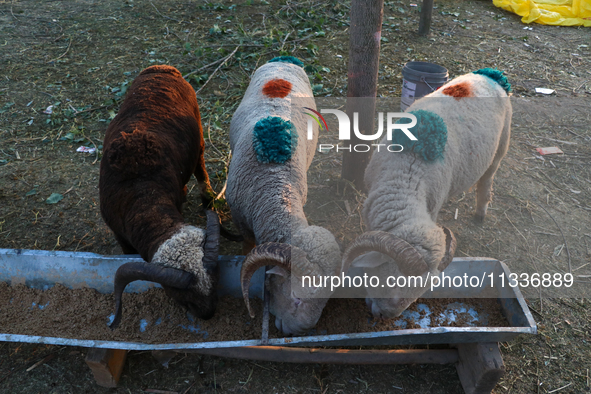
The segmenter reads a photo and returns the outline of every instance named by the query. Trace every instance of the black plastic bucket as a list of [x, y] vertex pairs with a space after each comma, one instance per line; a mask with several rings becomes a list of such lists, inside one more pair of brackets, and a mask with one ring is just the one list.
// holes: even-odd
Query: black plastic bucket
[[402, 70], [403, 84], [401, 95], [401, 110], [404, 111], [413, 103], [416, 98], [419, 98], [431, 93], [443, 85], [448, 81], [448, 70], [444, 67], [432, 63], [424, 62], [407, 62]]

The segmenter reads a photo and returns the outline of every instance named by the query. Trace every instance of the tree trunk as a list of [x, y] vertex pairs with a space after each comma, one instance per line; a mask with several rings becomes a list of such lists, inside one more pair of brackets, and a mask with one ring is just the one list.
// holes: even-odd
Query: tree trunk
[[[353, 126], [353, 112], [359, 112], [359, 131], [363, 134], [374, 134], [374, 123], [375, 101], [377, 90], [377, 82], [382, 19], [383, 15], [383, 0], [352, 0], [350, 18], [350, 39], [348, 73], [347, 113]], [[363, 179], [365, 170], [371, 156], [371, 152], [354, 152], [352, 148], [350, 153], [344, 150], [342, 174], [342, 178], [353, 182], [360, 191], [364, 189]], [[352, 129], [350, 141], [344, 141], [345, 148], [349, 144], [353, 148], [357, 144], [371, 142], [358, 139]]]
[[419, 29], [418, 34], [422, 36], [428, 35], [430, 31], [431, 22], [432, 18], [433, 0], [423, 0], [422, 5], [419, 25]]

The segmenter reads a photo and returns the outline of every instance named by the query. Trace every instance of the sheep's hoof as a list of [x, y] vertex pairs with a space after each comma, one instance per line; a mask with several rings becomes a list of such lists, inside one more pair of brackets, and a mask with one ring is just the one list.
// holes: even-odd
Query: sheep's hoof
[[481, 215], [477, 213], [478, 214], [475, 214], [473, 218], [475, 223], [479, 224], [483, 224], [485, 216], [486, 215]]

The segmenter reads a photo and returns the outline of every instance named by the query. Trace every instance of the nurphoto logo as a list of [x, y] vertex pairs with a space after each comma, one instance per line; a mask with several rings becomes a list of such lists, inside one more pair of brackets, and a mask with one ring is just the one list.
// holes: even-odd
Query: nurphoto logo
[[[328, 131], [328, 126], [322, 114], [331, 114], [336, 115], [339, 125], [339, 141], [346, 141], [351, 140], [351, 123], [349, 117], [345, 112], [334, 109], [323, 109], [319, 112], [307, 107], [303, 107], [312, 113], [305, 113], [310, 116], [307, 125], [307, 137], [310, 141], [313, 137], [313, 121], [316, 121], [320, 128]], [[392, 141], [394, 132], [398, 130], [402, 131], [410, 140], [415, 141], [418, 139], [408, 130], [417, 124], [417, 117], [411, 113], [388, 112], [386, 118], [386, 130], [387, 140]], [[359, 144], [344, 146], [329, 144], [319, 144], [319, 151], [325, 153], [335, 148], [337, 152], [345, 150], [351, 152], [367, 152], [374, 147], [379, 151], [381, 147], [385, 147], [389, 152], [402, 152], [403, 146], [399, 144], [387, 144], [377, 143], [375, 144]], [[353, 131], [358, 139], [364, 141], [375, 141], [381, 138], [384, 130], [384, 112], [378, 112], [378, 131], [374, 134], [362, 134], [359, 130], [359, 112], [353, 112]], [[405, 118], [410, 119], [410, 123], [395, 123], [394, 118]]]

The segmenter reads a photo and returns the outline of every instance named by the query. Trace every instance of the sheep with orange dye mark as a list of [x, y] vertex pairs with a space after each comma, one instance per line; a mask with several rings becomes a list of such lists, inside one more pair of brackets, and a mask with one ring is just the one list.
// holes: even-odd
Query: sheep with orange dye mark
[[442, 90], [442, 94], [456, 98], [456, 100], [460, 100], [461, 98], [470, 97], [472, 96], [471, 84], [466, 81], [448, 86]]
[[404, 135], [395, 136], [392, 142], [401, 144], [405, 148], [402, 153], [375, 151], [365, 172], [365, 182], [369, 193], [363, 209], [364, 221], [369, 231], [361, 235], [349, 246], [343, 257], [343, 270], [353, 275], [360, 270], [385, 282], [389, 276], [422, 277], [424, 286], [388, 287], [381, 289], [368, 288], [366, 301], [375, 317], [392, 318], [399, 315], [426, 291], [426, 277], [439, 275], [452, 260], [456, 245], [455, 237], [450, 230], [435, 223], [441, 206], [450, 198], [477, 184], [476, 219], [482, 222], [492, 195], [493, 178], [509, 146], [512, 107], [508, 95], [511, 86], [499, 70], [483, 69], [452, 80], [438, 90], [414, 102], [406, 111], [417, 116], [417, 125], [410, 130], [418, 141], [408, 141]]
[[307, 171], [313, 159], [317, 143], [318, 129], [314, 123], [312, 139], [307, 138], [307, 115], [302, 111], [303, 107], [316, 108], [308, 77], [302, 67], [302, 63], [294, 58], [276, 58], [256, 71], [240, 105], [234, 115], [230, 127], [230, 142], [233, 154], [229, 170], [226, 197], [231, 209], [233, 220], [246, 241], [245, 250], [257, 245], [247, 256], [242, 266], [241, 279], [243, 292], [250, 315], [255, 316], [249, 304], [248, 290], [251, 277], [258, 268], [269, 265], [275, 266], [266, 273], [272, 274], [270, 278], [270, 312], [275, 315], [276, 327], [286, 334], [303, 334], [316, 324], [328, 299], [320, 298], [316, 288], [301, 288], [302, 294], [292, 291], [292, 278], [300, 280], [303, 275], [335, 275], [340, 272], [341, 260], [341, 250], [334, 237], [329, 231], [321, 227], [309, 225], [303, 209], [307, 196]]
[[290, 82], [280, 78], [276, 78], [269, 81], [263, 86], [262, 93], [266, 96], [270, 98], [285, 98], [291, 91], [293, 86]]

